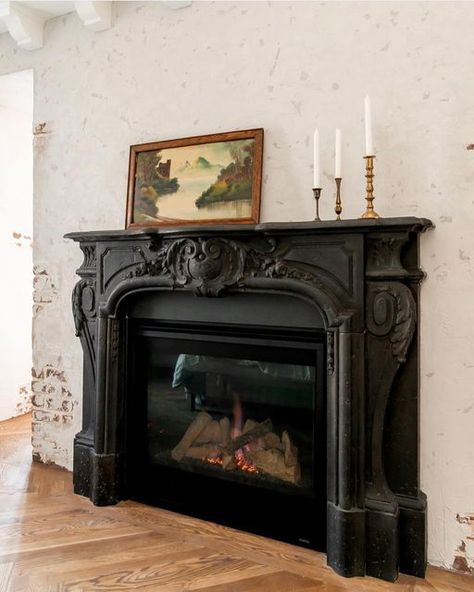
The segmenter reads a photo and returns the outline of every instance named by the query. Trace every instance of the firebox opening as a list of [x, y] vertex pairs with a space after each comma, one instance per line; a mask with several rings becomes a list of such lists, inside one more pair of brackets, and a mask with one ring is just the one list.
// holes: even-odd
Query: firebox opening
[[326, 475], [324, 381], [324, 336], [321, 332], [281, 329], [234, 327], [176, 323], [170, 324], [137, 320], [129, 322], [127, 355], [129, 360], [126, 488], [132, 498], [307, 546], [324, 550], [325, 540]]

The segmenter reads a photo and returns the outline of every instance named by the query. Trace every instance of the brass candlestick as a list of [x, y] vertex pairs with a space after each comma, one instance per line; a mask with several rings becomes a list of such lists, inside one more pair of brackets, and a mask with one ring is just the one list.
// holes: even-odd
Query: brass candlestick
[[338, 177], [340, 178], [335, 178], [336, 186], [336, 197], [335, 212], [337, 216], [336, 220], [341, 220], [340, 214], [342, 213], [342, 207], [341, 192], [340, 188], [341, 186], [342, 178]]
[[322, 189], [320, 188], [313, 188], [313, 194], [316, 201], [316, 215], [314, 220], [317, 221], [321, 221], [321, 219], [319, 215], [319, 201], [321, 194]]
[[366, 160], [366, 198], [367, 204], [366, 211], [362, 214], [361, 218], [366, 219], [375, 219], [380, 218], [379, 214], [374, 210], [373, 203], [374, 199], [373, 192], [374, 189], [373, 184], [374, 173], [373, 172], [375, 155], [368, 155], [363, 158]]

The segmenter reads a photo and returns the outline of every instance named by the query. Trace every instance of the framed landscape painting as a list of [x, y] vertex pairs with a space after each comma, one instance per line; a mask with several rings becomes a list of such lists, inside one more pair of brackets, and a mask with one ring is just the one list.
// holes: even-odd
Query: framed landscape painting
[[261, 188], [263, 144], [263, 129], [253, 129], [144, 144], [131, 146], [128, 187], [126, 228], [158, 225], [213, 224], [232, 223], [257, 223], [259, 219]]

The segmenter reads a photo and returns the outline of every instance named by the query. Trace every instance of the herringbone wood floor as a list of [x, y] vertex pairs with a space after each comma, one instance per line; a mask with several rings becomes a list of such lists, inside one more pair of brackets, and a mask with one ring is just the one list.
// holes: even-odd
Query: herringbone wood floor
[[457, 575], [431, 568], [426, 581], [403, 576], [393, 585], [369, 578], [342, 579], [326, 567], [324, 555], [139, 504], [126, 501], [114, 507], [96, 508], [87, 500], [72, 493], [72, 480], [69, 472], [54, 467], [31, 463], [30, 433], [31, 427], [29, 416], [0, 423], [0, 592], [83, 592], [106, 591], [171, 592], [191, 591], [210, 592], [389, 592], [474, 592], [474, 578]]

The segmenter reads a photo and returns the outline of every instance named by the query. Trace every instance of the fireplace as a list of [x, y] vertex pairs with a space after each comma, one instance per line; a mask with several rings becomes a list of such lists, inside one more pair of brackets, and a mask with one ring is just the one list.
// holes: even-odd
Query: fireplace
[[418, 329], [419, 285], [423, 275], [418, 263], [419, 235], [432, 224], [416, 217], [380, 220], [92, 232], [67, 234], [79, 243], [85, 257], [73, 295], [74, 318], [84, 351], [83, 427], [74, 444], [74, 484], [76, 493], [88, 496], [97, 505], [113, 504], [123, 499], [134, 499], [327, 552], [329, 565], [344, 576], [368, 574], [393, 581], [400, 570], [423, 577], [426, 563], [426, 500], [419, 488], [418, 459]]
[[325, 551], [326, 474], [324, 388], [325, 337], [318, 331], [253, 326], [188, 323], [173, 324], [136, 320], [129, 324], [129, 366], [127, 392], [127, 431], [130, 435], [127, 451], [126, 483], [128, 497]]

